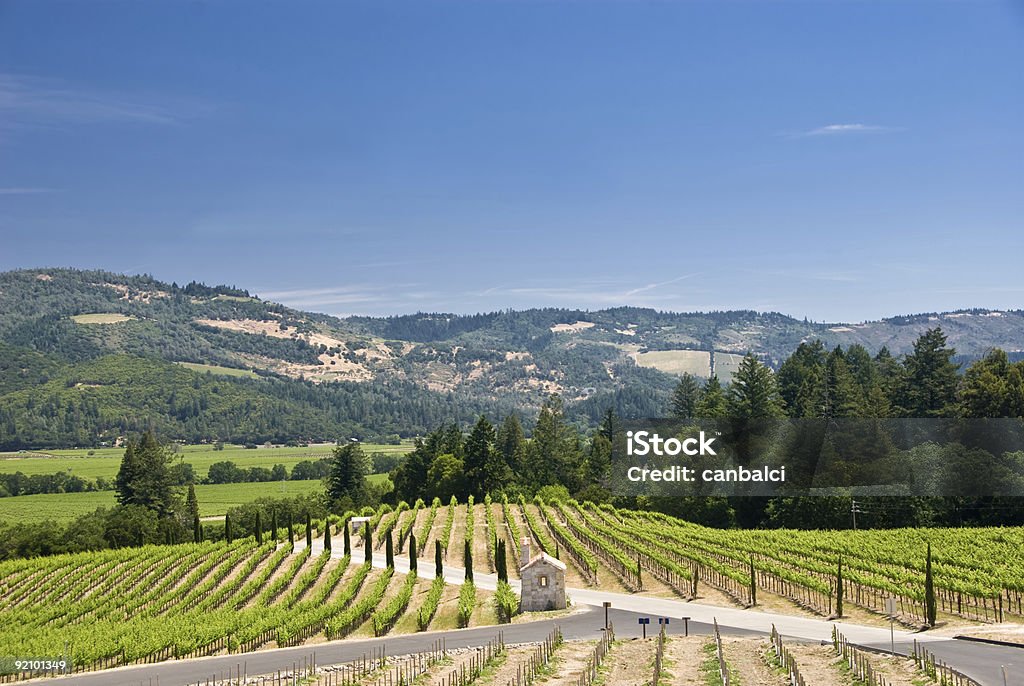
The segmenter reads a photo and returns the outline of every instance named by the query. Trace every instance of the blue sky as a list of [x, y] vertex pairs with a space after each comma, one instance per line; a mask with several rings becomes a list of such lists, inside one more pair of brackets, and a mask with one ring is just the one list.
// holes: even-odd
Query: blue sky
[[1024, 308], [1024, 2], [770, 2], [477, 0], [464, 2], [57, 2], [0, 0], [0, 269], [66, 265], [151, 274], [166, 281], [230, 282], [297, 307], [335, 313], [473, 312], [507, 307], [640, 305], [680, 311], [749, 308], [833, 321], [857, 321], [895, 314], [969, 307]]

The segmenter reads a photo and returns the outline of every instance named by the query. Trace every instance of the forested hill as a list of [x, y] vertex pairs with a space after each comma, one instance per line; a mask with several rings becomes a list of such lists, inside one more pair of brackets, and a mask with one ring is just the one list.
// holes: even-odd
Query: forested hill
[[502, 414], [515, 409], [529, 416], [552, 392], [563, 396], [571, 417], [588, 424], [610, 406], [625, 416], [663, 415], [676, 376], [684, 371], [703, 378], [714, 372], [726, 382], [744, 352], [753, 352], [775, 367], [804, 340], [820, 339], [829, 345], [860, 343], [873, 352], [885, 345], [896, 355], [907, 352], [920, 333], [938, 325], [966, 361], [995, 346], [1019, 355], [1024, 346], [1024, 313], [983, 310], [902, 317], [855, 325], [813, 323], [778, 314], [746, 311], [680, 314], [633, 308], [584, 311], [545, 309], [466, 316], [422, 314], [385, 318], [340, 318], [300, 311], [262, 300], [241, 287], [165, 284], [148, 277], [62, 269], [40, 269], [0, 273], [0, 448], [92, 444], [154, 423], [167, 435], [192, 440], [217, 438], [250, 441], [420, 434], [444, 421], [470, 422], [477, 413]]

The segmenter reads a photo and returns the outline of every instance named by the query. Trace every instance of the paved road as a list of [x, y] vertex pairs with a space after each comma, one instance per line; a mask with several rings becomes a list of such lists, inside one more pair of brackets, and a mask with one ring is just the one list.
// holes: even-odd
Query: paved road
[[[609, 617], [619, 637], [640, 636], [638, 617], [670, 617], [669, 634], [682, 634], [684, 627], [681, 617], [689, 617], [689, 631], [693, 634], [710, 634], [712, 621], [716, 619], [723, 634], [755, 635], [768, 633], [773, 625], [786, 637], [804, 641], [830, 641], [832, 627], [837, 625], [850, 641], [886, 650], [890, 648], [890, 634], [888, 629], [734, 608], [728, 608], [672, 599], [602, 592], [591, 589], [567, 589], [574, 604], [587, 609], [555, 619], [496, 627], [486, 627], [371, 639], [337, 641], [313, 646], [304, 646], [120, 668], [99, 673], [67, 676], [54, 680], [64, 686], [187, 686], [215, 676], [225, 676], [239, 669], [252, 676], [288, 669], [315, 655], [317, 664], [325, 665], [354, 660], [383, 645], [389, 654], [406, 654], [428, 650], [433, 642], [443, 637], [448, 648], [479, 646], [503, 631], [506, 643], [531, 642], [548, 634], [556, 623], [568, 640], [597, 637], [603, 630], [604, 614], [600, 607], [605, 600], [613, 604]], [[896, 651], [907, 655], [915, 639], [926, 644], [937, 657], [979, 681], [984, 686], [1003, 686], [1002, 666], [1008, 666], [1007, 686], [1024, 686], [1024, 650], [899, 631], [895, 633]], [[493, 590], [498, 579], [493, 575], [476, 573], [474, 579], [479, 588]], [[464, 572], [461, 568], [444, 567], [444, 576], [450, 583], [461, 584]], [[418, 575], [428, 579], [434, 576], [434, 565], [424, 560], [419, 564]], [[396, 571], [408, 572], [408, 556], [397, 555]], [[384, 555], [374, 555], [374, 566], [385, 567]], [[314, 555], [322, 548], [320, 542], [314, 542]], [[333, 551], [334, 557], [342, 557], [341, 551]]]

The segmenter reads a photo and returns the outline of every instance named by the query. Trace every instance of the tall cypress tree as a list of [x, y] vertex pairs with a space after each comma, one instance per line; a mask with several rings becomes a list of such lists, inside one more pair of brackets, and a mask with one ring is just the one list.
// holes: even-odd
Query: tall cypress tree
[[193, 535], [194, 543], [200, 543], [202, 540], [201, 524], [199, 516], [195, 515], [193, 522]]
[[842, 566], [842, 558], [840, 555], [838, 562], [836, 600], [836, 616], [841, 618], [843, 615], [843, 608], [844, 592]]
[[308, 510], [305, 514], [305, 524], [306, 540], [307, 550], [311, 550], [312, 544], [312, 531], [311, 518]]
[[435, 577], [443, 577], [443, 568], [442, 549], [440, 541], [435, 539]]
[[496, 571], [499, 582], [500, 581], [508, 582], [507, 561], [506, 554], [507, 556], [506, 544], [504, 540], [501, 540], [496, 550]]
[[262, 527], [261, 516], [258, 510], [255, 515], [255, 536], [257, 545], [262, 544]]
[[186, 501], [186, 509], [190, 517], [194, 519], [199, 517], [199, 506], [195, 490], [194, 484], [189, 484]]
[[757, 592], [756, 573], [753, 556], [751, 555], [749, 562], [750, 578], [750, 591], [751, 605], [756, 606], [757, 604]]
[[294, 551], [294, 543], [295, 545], [294, 537], [294, 533], [292, 520], [290, 514], [288, 518], [287, 530], [288, 540], [291, 547]]
[[364, 527], [365, 562], [372, 562], [372, 539], [369, 522], [365, 522]]
[[929, 541], [927, 548], [925, 576], [925, 600], [927, 619], [928, 625], [934, 627], [936, 623], [937, 610], [932, 567], [932, 563], [931, 546]]
[[391, 530], [388, 530], [385, 541], [386, 565], [389, 569], [394, 569], [394, 552], [393, 539]]
[[271, 529], [272, 527], [272, 535], [275, 542], [278, 540], [278, 518], [276, 509], [273, 509], [272, 512]]
[[410, 568], [410, 572], [416, 572], [418, 564], [417, 555], [417, 541], [414, 533], [410, 531], [408, 540], [409, 542]]
[[233, 538], [233, 534], [231, 522], [230, 514], [225, 514], [225, 538], [228, 544], [232, 543]]
[[332, 548], [331, 531], [330, 526], [330, 522], [329, 518], [325, 518], [324, 543], [324, 553], [330, 555]]
[[467, 539], [464, 543], [465, 580], [472, 582], [473, 580], [473, 567], [472, 552], [470, 543]]
[[351, 547], [350, 524], [349, 519], [344, 522], [343, 543], [344, 553], [347, 557], [351, 555]]

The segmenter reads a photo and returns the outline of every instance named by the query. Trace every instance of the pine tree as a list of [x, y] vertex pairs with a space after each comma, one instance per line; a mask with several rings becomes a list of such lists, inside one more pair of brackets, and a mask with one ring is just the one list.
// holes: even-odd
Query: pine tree
[[350, 520], [346, 519], [344, 523], [343, 541], [344, 555], [351, 556], [351, 543], [350, 524]]
[[748, 353], [744, 357], [732, 379], [727, 397], [728, 416], [741, 419], [757, 419], [783, 416], [783, 404], [773, 372], [760, 362], [755, 355]]
[[469, 582], [473, 582], [473, 567], [472, 552], [470, 543], [467, 539], [464, 543], [465, 578]]
[[364, 522], [364, 544], [365, 548], [364, 555], [365, 562], [372, 563], [372, 537], [369, 522]]
[[395, 565], [394, 558], [394, 551], [392, 531], [388, 530], [385, 540], [385, 544], [386, 566], [391, 569], [393, 569]]
[[520, 421], [516, 415], [510, 414], [505, 419], [496, 433], [495, 444], [495, 452], [499, 454], [513, 475], [518, 474], [521, 468], [525, 451], [526, 439]]
[[262, 544], [262, 529], [261, 516], [258, 510], [255, 515], [255, 536], [257, 545]]
[[344, 498], [349, 498], [354, 503], [360, 502], [366, 490], [367, 461], [360, 446], [354, 442], [335, 448], [331, 460], [330, 471], [327, 481], [327, 490], [329, 498], [333, 501], [338, 501]]
[[115, 481], [118, 503], [124, 505], [141, 505], [156, 512], [161, 517], [167, 517], [175, 513], [177, 497], [169, 467], [172, 456], [166, 448], [160, 445], [153, 431], [146, 431], [137, 443], [129, 442]]
[[330, 519], [325, 517], [324, 536], [324, 553], [330, 555], [332, 548], [332, 543]]
[[232, 543], [233, 539], [233, 534], [231, 522], [230, 514], [225, 514], [225, 539], [228, 544]]
[[415, 534], [410, 531], [408, 540], [409, 544], [410, 568], [410, 572], [416, 572], [418, 567], [417, 550], [417, 544]]
[[705, 384], [696, 408], [696, 414], [701, 418], [710, 419], [726, 417], [728, 413], [728, 409], [725, 394], [717, 375], [712, 375]]
[[958, 374], [959, 365], [952, 362], [952, 358], [956, 353], [955, 349], [946, 347], [947, 340], [940, 327], [926, 331], [914, 344], [913, 352], [904, 359], [904, 372], [900, 393], [899, 404], [905, 417], [923, 418], [948, 416], [956, 401], [956, 392], [959, 381]]
[[932, 559], [930, 541], [927, 546], [925, 577], [925, 601], [927, 620], [929, 626], [934, 627], [936, 623], [937, 612], [932, 565]]
[[307, 550], [311, 550], [312, 546], [312, 527], [311, 518], [308, 510], [305, 514], [305, 524], [306, 542]]
[[494, 459], [495, 430], [485, 416], [481, 415], [465, 443], [464, 448], [464, 469], [469, 493], [480, 499], [492, 487], [500, 486], [504, 474], [489, 475], [488, 469], [497, 469], [504, 465], [503, 461]]
[[443, 568], [442, 549], [440, 541], [435, 539], [435, 577], [443, 577]]
[[696, 417], [696, 411], [700, 400], [701, 390], [696, 378], [688, 373], [684, 373], [677, 384], [673, 393], [671, 407], [671, 415], [674, 419], [681, 420], [690, 419]]

